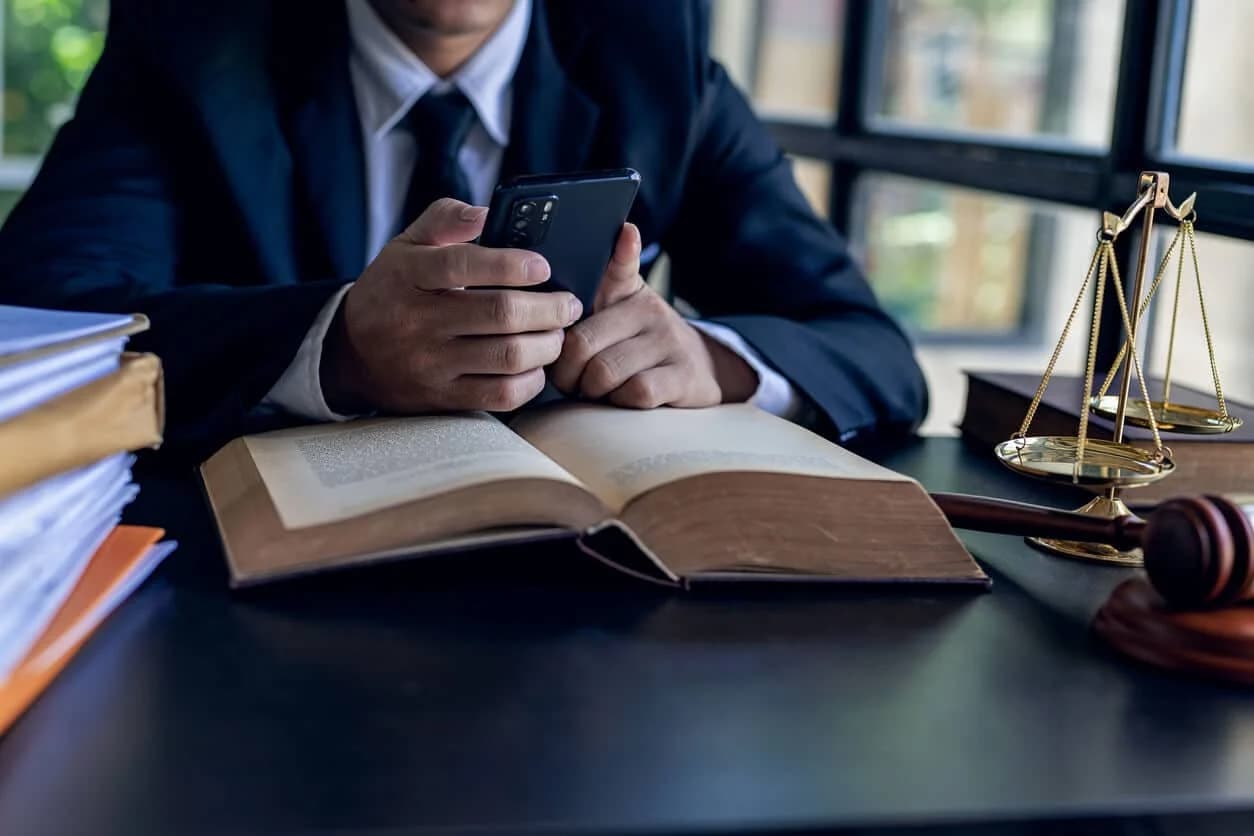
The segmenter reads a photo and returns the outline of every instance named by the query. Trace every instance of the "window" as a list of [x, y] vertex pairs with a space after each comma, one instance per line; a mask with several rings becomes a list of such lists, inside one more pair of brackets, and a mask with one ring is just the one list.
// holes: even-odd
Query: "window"
[[[1044, 359], [1063, 327], [1089, 259], [1093, 238], [1093, 214], [1086, 210], [870, 172], [859, 181], [852, 231], [869, 278], [885, 308], [911, 327], [921, 344], [920, 360], [931, 385], [930, 430], [952, 431], [964, 406], [963, 369], [994, 369], [1034, 373], [1043, 369]], [[1082, 333], [1070, 338], [1061, 360], [1063, 367], [1080, 368], [1086, 350]], [[1054, 252], [1079, 252], [1077, 259], [1053, 258]]]
[[793, 157], [792, 164], [795, 177], [801, 190], [817, 213], [824, 216], [828, 214], [830, 199], [831, 165], [821, 160]]
[[108, 0], [5, 0], [1, 29], [0, 75], [3, 81], [3, 96], [0, 100], [0, 217], [5, 217], [29, 182], [58, 127], [70, 117], [76, 96], [102, 50]]
[[[963, 368], [1042, 371], [1092, 256], [1100, 209], [1121, 212], [1134, 200], [1140, 170], [1170, 172], [1175, 201], [1198, 191], [1198, 247], [1225, 394], [1254, 400], [1254, 355], [1245, 325], [1254, 315], [1254, 88], [1246, 82], [1254, 65], [1243, 35], [1254, 26], [1254, 4], [1212, 0], [880, 0], [849, 2], [721, 0], [713, 3], [712, 46], [794, 161], [804, 191], [849, 238], [878, 296], [914, 336], [934, 399], [925, 432], [952, 432], [963, 406]], [[1186, 286], [1173, 364], [1174, 379], [1205, 389], [1211, 381], [1199, 312]], [[1163, 373], [1171, 307], [1159, 304], [1142, 332], [1151, 374]], [[1112, 293], [1102, 317], [1099, 363], [1108, 366], [1118, 349], [1119, 321]], [[1059, 371], [1080, 373], [1087, 335], [1082, 327], [1072, 334]], [[1121, 268], [1130, 285], [1137, 235], [1132, 230], [1120, 240]]]
[[1254, 4], [1229, 2], [1225, 0], [1192, 0], [1192, 16], [1188, 21], [1179, 116], [1175, 147], [1182, 154], [1219, 160], [1254, 161], [1254, 87], [1248, 81], [1254, 74], [1254, 52], [1249, 49], [1249, 33], [1254, 30]]
[[763, 114], [825, 122], [834, 118], [838, 94], [837, 78], [841, 45], [844, 0], [764, 0], [757, 2], [732, 1], [715, 4], [712, 38], [712, 46], [733, 78], [753, 95], [756, 105]]
[[885, 128], [895, 123], [1018, 137], [1048, 136], [1090, 146], [1104, 146], [1110, 132], [1117, 54], [1110, 46], [1118, 41], [1122, 12], [1119, 0], [1034, 0], [954, 2], [950, 0], [894, 0], [883, 10], [882, 53], [874, 58], [877, 81], [869, 91], [874, 112]]

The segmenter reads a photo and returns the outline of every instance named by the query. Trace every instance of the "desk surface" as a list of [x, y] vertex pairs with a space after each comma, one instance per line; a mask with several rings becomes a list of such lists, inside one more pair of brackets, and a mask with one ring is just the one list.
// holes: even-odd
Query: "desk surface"
[[[1149, 671], [1106, 654], [1064, 604], [1046, 606], [996, 567], [1026, 564], [1034, 554], [1015, 538], [974, 537], [969, 542], [996, 577], [993, 593], [780, 591], [679, 597], [625, 582], [561, 549], [379, 567], [235, 594], [228, 592], [218, 549], [192, 480], [151, 477], [129, 518], [166, 524], [183, 543], [172, 559], [100, 631], [47, 693], [0, 743], [0, 834], [92, 834], [518, 832], [771, 832], [961, 824], [961, 832], [1011, 832], [1028, 821], [1155, 816], [1161, 832], [1236, 832], [1254, 806], [1254, 698], [1240, 691]], [[1040, 488], [1001, 471], [954, 440], [929, 439], [883, 459], [932, 487], [1045, 498]], [[1094, 567], [1051, 561], [1049, 583], [1059, 600], [1109, 577]]]

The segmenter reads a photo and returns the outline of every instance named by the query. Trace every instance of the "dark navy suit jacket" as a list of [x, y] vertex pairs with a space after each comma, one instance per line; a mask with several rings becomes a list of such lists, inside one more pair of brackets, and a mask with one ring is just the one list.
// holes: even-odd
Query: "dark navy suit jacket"
[[[133, 345], [159, 353], [167, 369], [168, 445], [197, 457], [254, 426], [260, 402], [292, 359], [306, 331], [332, 293], [362, 270], [367, 220], [361, 140], [348, 71], [347, 23], [340, 0], [292, 5], [252, 0], [176, 3], [165, 0], [115, 0], [104, 53], [85, 88], [74, 118], [61, 129], [32, 187], [0, 231], [0, 302], [28, 305], [147, 313], [153, 328]], [[644, 180], [630, 218], [671, 256], [673, 290], [705, 318], [734, 328], [803, 393], [833, 432], [846, 439], [910, 431], [926, 409], [926, 389], [905, 336], [882, 311], [839, 236], [806, 203], [780, 150], [707, 50], [705, 4], [672, 0], [537, 0], [528, 41], [514, 81], [513, 129], [501, 176], [631, 166]], [[596, 287], [593, 279], [573, 288], [588, 304]]]

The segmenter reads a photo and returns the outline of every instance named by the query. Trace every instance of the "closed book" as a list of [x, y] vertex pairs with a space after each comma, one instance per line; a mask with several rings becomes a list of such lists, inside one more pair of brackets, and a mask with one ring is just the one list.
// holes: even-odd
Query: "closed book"
[[[1162, 443], [1171, 449], [1175, 471], [1161, 480], [1126, 493], [1128, 502], [1155, 501], [1178, 495], [1248, 493], [1254, 490], [1254, 408], [1229, 398], [1225, 400], [1229, 414], [1241, 418], [1244, 424], [1231, 432], [1207, 435], [1161, 432]], [[1019, 429], [1041, 380], [1038, 374], [967, 371], [967, 398], [960, 427], [963, 436], [992, 452], [993, 446], [1010, 438]], [[1029, 436], [1074, 436], [1078, 431], [1080, 408], [1083, 398], [1083, 378], [1055, 375], [1048, 386], [1029, 430]], [[1217, 407], [1214, 394], [1173, 383], [1171, 401], [1182, 404], [1213, 408]], [[1112, 439], [1114, 422], [1096, 414], [1089, 414], [1089, 434], [1094, 438]], [[1153, 435], [1149, 429], [1127, 424], [1123, 440], [1153, 450]], [[1152, 397], [1163, 390], [1161, 380], [1146, 379]]]
[[154, 354], [123, 354], [117, 370], [24, 411], [0, 423], [0, 497], [32, 485], [47, 477], [91, 463], [116, 453], [157, 446], [162, 440], [164, 409], [161, 363]]
[[790, 422], [745, 404], [699, 409], [622, 410], [592, 404], [563, 404], [525, 412], [505, 423], [487, 414], [386, 418], [291, 429], [237, 439], [210, 458], [200, 471], [225, 549], [232, 581], [237, 586], [347, 566], [519, 542], [569, 538], [586, 554], [630, 576], [678, 587], [715, 582], [945, 583], [985, 588], [989, 580], [965, 550], [933, 501], [917, 482], [859, 457]]

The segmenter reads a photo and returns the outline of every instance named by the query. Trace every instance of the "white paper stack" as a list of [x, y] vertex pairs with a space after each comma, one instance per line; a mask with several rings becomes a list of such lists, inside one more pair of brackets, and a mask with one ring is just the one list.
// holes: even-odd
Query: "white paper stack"
[[[24, 659], [74, 589], [94, 555], [121, 520], [122, 510], [138, 493], [131, 479], [132, 456], [126, 451], [149, 443], [160, 438], [161, 406], [159, 364], [153, 357], [122, 358], [128, 336], [147, 327], [142, 316], [59, 312], [0, 306], [0, 684]], [[152, 387], [151, 402], [132, 415], [135, 387]], [[139, 373], [125, 368], [131, 361], [148, 363]]]

